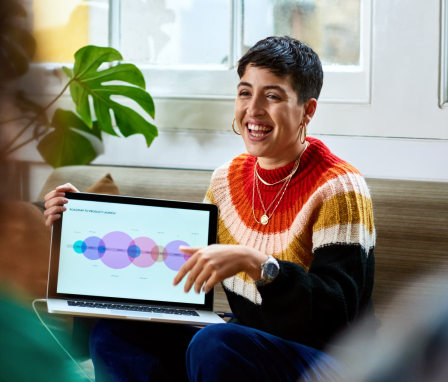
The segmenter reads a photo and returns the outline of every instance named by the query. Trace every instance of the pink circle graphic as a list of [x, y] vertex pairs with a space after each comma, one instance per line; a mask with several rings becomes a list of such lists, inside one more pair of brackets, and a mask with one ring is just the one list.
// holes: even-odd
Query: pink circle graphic
[[190, 256], [186, 255], [179, 251], [179, 246], [189, 246], [189, 244], [183, 241], [179, 240], [175, 240], [167, 244], [165, 248], [167, 253], [164, 257], [164, 261], [166, 266], [171, 269], [177, 271], [181, 268], [184, 263], [188, 260]]
[[140, 237], [133, 240], [129, 245], [138, 247], [141, 250], [138, 256], [134, 258], [131, 257], [130, 259], [134, 265], [143, 268], [149, 267], [154, 264], [157, 260], [158, 256], [154, 256], [152, 252], [153, 248], [157, 246], [155, 242], [151, 239], [147, 237]]
[[128, 255], [128, 248], [132, 242], [132, 238], [125, 233], [117, 231], [109, 233], [103, 237], [103, 241], [105, 244], [105, 252], [101, 259], [103, 263], [111, 268], [115, 269], [119, 269], [123, 268], [127, 266], [132, 262], [130, 257]]

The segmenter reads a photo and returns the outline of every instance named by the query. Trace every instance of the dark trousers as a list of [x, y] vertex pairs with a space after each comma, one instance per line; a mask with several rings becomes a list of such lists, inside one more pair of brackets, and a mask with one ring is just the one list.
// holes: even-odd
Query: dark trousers
[[279, 381], [283, 382], [292, 381], [330, 381], [337, 380], [338, 366], [335, 360], [321, 351], [248, 327], [234, 324], [214, 324], [201, 329], [184, 325], [162, 324], [132, 321], [101, 320], [92, 330], [90, 338], [90, 350], [95, 368], [95, 377], [97, 382], [108, 381], [169, 381], [214, 382], [225, 381], [229, 382], [246, 381], [266, 382]]

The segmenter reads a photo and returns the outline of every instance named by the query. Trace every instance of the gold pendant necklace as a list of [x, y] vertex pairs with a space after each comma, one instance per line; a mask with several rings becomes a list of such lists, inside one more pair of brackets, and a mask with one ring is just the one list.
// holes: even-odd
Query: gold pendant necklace
[[[258, 224], [267, 225], [284, 196], [284, 195], [293, 176], [299, 168], [301, 156], [308, 146], [308, 143], [304, 149], [296, 160], [294, 164], [293, 168], [290, 174], [281, 180], [277, 182], [271, 184], [264, 181], [259, 175], [256, 168], [258, 163], [258, 158], [254, 166], [253, 185], [252, 206], [252, 210], [254, 219]], [[265, 207], [259, 187], [258, 180], [259, 180], [264, 184], [269, 186], [279, 184], [277, 183], [285, 182], [267, 208]], [[255, 215], [255, 205], [254, 201], [255, 197], [255, 188], [257, 189], [257, 193], [264, 213], [258, 221]], [[270, 214], [268, 212], [277, 200], [275, 206]]]
[[[284, 195], [288, 186], [290, 181], [291, 181], [292, 177], [289, 177], [287, 181], [282, 186], [276, 195], [267, 208], [265, 206], [261, 194], [258, 183], [258, 178], [254, 178], [254, 182], [256, 187], [261, 206], [262, 206], [264, 213], [261, 217], [260, 221], [257, 220], [255, 216], [254, 207], [253, 210], [254, 217], [258, 224], [267, 225], [269, 220], [273, 215]], [[276, 201], [278, 201], [270, 214], [268, 212]], [[254, 195], [254, 190], [253, 193]]]
[[269, 221], [269, 217], [265, 214], [263, 214], [260, 220], [260, 223], [264, 225], [267, 225]]

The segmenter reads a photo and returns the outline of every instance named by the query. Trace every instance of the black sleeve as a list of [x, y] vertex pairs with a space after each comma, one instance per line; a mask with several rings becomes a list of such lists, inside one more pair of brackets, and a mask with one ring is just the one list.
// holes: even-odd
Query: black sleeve
[[277, 278], [270, 284], [258, 288], [262, 299], [262, 305], [252, 305], [248, 309], [247, 300], [243, 303], [243, 297], [233, 297], [232, 309], [239, 322], [271, 333], [278, 336], [321, 349], [338, 332], [349, 325], [369, 305], [373, 286], [374, 262], [373, 248], [367, 252], [360, 244], [332, 244], [316, 249], [313, 261], [308, 272], [298, 264], [280, 260], [280, 272]]

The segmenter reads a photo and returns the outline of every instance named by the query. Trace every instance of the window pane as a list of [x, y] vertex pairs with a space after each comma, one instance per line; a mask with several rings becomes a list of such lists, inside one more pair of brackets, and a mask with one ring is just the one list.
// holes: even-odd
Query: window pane
[[258, 40], [270, 35], [288, 35], [296, 38], [310, 45], [319, 55], [324, 65], [358, 65], [360, 60], [360, 0], [244, 0], [244, 45], [243, 50], [251, 46]]
[[228, 65], [231, 32], [230, 27], [230, 2], [222, 0], [133, 0], [132, 4], [127, 0], [121, 2], [121, 50], [126, 59], [135, 61], [141, 64], [147, 64], [164, 66], [217, 65]]
[[33, 62], [55, 62], [60, 63], [73, 62], [73, 54], [81, 47], [88, 44], [101, 45], [108, 45], [108, 0], [29, 0], [30, 4], [28, 8], [30, 12], [29, 16], [33, 27], [33, 33], [38, 47]]

